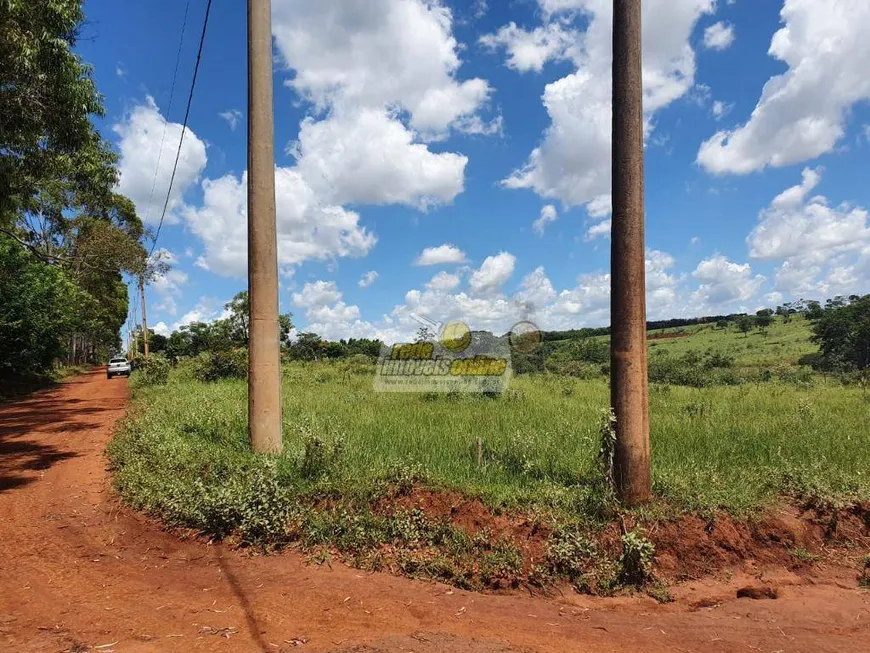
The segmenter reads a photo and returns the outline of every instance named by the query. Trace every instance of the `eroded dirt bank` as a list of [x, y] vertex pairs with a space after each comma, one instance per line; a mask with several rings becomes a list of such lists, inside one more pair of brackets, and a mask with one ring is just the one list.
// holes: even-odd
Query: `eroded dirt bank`
[[[369, 574], [342, 566], [312, 567], [293, 551], [275, 556], [260, 556], [179, 540], [119, 506], [111, 492], [103, 449], [127, 403], [126, 380], [108, 381], [100, 370], [19, 402], [0, 407], [0, 651], [368, 651], [432, 653], [448, 650], [475, 653], [521, 651], [654, 652], [665, 651], [784, 651], [831, 652], [870, 651], [870, 593], [857, 590], [854, 570], [822, 562], [798, 573], [752, 560], [717, 578], [686, 583], [671, 589], [676, 602], [660, 605], [648, 598], [599, 599], [567, 593], [547, 599], [522, 593], [482, 595], [383, 574]], [[738, 590], [747, 586], [761, 588], [750, 597], [737, 598]]]

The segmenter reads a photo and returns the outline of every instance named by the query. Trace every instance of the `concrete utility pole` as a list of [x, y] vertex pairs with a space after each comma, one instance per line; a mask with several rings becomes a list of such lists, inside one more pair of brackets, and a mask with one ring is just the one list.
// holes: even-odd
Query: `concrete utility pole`
[[278, 310], [278, 284], [275, 194], [271, 0], [248, 0], [248, 225], [249, 317], [249, 386], [248, 419], [251, 444], [254, 453], [277, 454], [282, 451], [281, 417], [281, 379]]
[[620, 499], [627, 505], [636, 505], [648, 501], [651, 490], [650, 465], [645, 288], [643, 118], [642, 97], [641, 0], [613, 0], [612, 143], [612, 194], [613, 208], [611, 244], [611, 402], [616, 418], [615, 478]]
[[139, 277], [139, 287], [142, 311], [143, 325], [143, 336], [144, 354], [146, 361], [149, 357], [149, 353], [148, 332], [146, 312], [146, 306], [144, 290], [144, 280], [142, 274]]

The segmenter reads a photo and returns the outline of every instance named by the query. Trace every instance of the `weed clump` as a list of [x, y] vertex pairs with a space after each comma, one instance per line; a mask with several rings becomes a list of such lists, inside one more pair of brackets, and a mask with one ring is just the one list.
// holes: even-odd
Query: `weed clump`
[[141, 357], [136, 360], [137, 373], [134, 378], [134, 385], [148, 386], [161, 385], [165, 385], [168, 381], [170, 369], [169, 361], [161, 355], [157, 354], [152, 354], [147, 358]]
[[633, 530], [624, 534], [621, 539], [622, 549], [620, 580], [623, 584], [641, 587], [653, 578], [653, 565], [655, 550], [654, 545], [637, 530]]
[[248, 353], [246, 349], [233, 349], [220, 351], [204, 352], [197, 357], [194, 364], [194, 375], [197, 380], [204, 382], [211, 382], [226, 379], [246, 379], [248, 372]]
[[619, 566], [584, 530], [577, 526], [564, 526], [554, 531], [547, 543], [545, 554], [545, 566], [537, 571], [539, 578], [548, 578], [567, 577], [578, 591], [605, 594], [612, 593], [616, 588], [619, 577]]

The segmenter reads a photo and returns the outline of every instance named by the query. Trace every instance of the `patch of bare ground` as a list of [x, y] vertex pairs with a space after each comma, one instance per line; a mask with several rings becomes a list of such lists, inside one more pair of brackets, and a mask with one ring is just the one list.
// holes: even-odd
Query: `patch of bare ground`
[[[26, 400], [0, 406], [0, 446], [11, 453], [0, 468], [0, 542], [4, 543], [0, 564], [0, 650], [22, 652], [65, 651], [121, 651], [134, 653], [292, 651], [375, 653], [468, 651], [472, 653], [673, 652], [787, 651], [791, 653], [866, 653], [870, 634], [870, 593], [858, 589], [856, 561], [867, 549], [867, 506], [836, 513], [804, 513], [786, 510], [752, 524], [690, 518], [644, 525], [659, 554], [658, 573], [674, 579], [689, 578], [668, 588], [674, 601], [662, 605], [643, 594], [604, 598], [557, 591], [547, 598], [524, 590], [496, 593], [469, 592], [443, 584], [361, 571], [340, 564], [313, 566], [294, 550], [267, 556], [221, 544], [179, 539], [117, 503], [106, 468], [104, 448], [126, 404], [126, 381], [108, 381], [98, 371]], [[416, 493], [396, 504], [457, 516], [456, 524], [472, 533], [494, 532], [517, 541], [546, 539], [541, 527], [507, 515], [490, 515], [475, 502]], [[693, 550], [697, 545], [724, 566], [711, 569]]]

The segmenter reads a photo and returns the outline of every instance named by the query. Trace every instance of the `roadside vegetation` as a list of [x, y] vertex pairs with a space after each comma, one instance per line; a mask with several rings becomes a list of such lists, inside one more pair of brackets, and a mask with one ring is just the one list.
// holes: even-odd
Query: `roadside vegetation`
[[117, 155], [90, 120], [103, 114], [103, 104], [89, 66], [73, 51], [84, 19], [80, 0], [57, 0], [50, 2], [0, 2], [0, 67], [4, 78], [0, 94], [0, 397], [51, 382], [66, 367], [99, 362], [120, 347], [119, 331], [127, 316], [128, 303], [123, 274], [146, 273], [145, 230], [132, 202], [115, 192]]
[[[246, 387], [240, 365], [213, 366], [214, 358], [242, 356], [240, 348], [180, 358], [166, 378], [156, 383], [134, 373], [134, 409], [110, 448], [117, 488], [127, 501], [172, 525], [215, 537], [264, 546], [300, 545], [321, 561], [338, 554], [365, 568], [390, 568], [474, 587], [568, 579], [583, 590], [606, 591], [648, 576], [655, 546], [634, 525], [692, 514], [730, 516], [751, 521], [782, 502], [834, 511], [870, 500], [870, 429], [866, 428], [870, 407], [854, 348], [828, 348], [823, 333], [832, 324], [861, 324], [870, 299], [830, 305], [814, 322], [801, 314], [778, 317], [745, 335], [735, 323], [688, 325], [684, 331], [657, 331], [651, 339], [651, 437], [655, 502], [640, 511], [625, 512], [616, 505], [606, 480], [607, 404], [606, 335], [558, 340], [542, 371], [516, 376], [506, 392], [497, 396], [379, 393], [372, 390], [373, 359], [359, 353], [337, 360], [287, 360], [284, 365], [284, 455], [270, 460], [250, 455], [246, 427]], [[554, 355], [566, 371], [554, 373]]]

